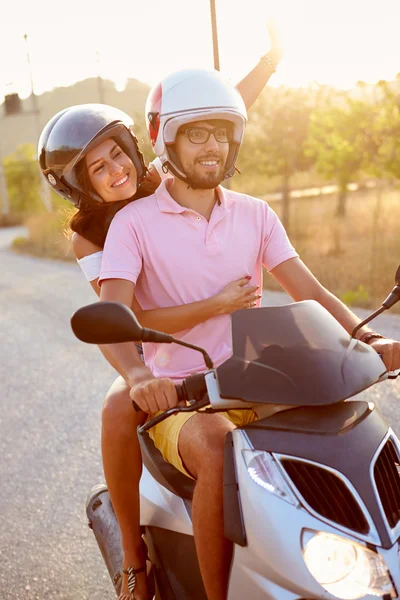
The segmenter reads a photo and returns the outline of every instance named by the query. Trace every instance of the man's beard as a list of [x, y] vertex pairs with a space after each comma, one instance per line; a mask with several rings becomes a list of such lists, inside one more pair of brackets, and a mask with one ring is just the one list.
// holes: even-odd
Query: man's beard
[[190, 186], [194, 189], [215, 189], [220, 183], [224, 181], [225, 177], [225, 171], [224, 164], [219, 163], [217, 172], [213, 173], [208, 173], [198, 174], [196, 171], [196, 163], [192, 168], [188, 169], [186, 167], [185, 172], [186, 176], [190, 182]]

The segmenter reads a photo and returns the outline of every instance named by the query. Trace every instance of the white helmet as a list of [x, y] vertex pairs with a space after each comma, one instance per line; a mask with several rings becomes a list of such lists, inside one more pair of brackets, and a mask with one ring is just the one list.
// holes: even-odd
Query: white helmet
[[233, 136], [225, 168], [224, 178], [230, 178], [234, 173], [236, 161], [242, 141], [247, 117], [245, 105], [241, 96], [237, 90], [215, 70], [189, 69], [177, 72], [168, 76], [152, 88], [147, 99], [145, 111], [147, 127], [154, 152], [160, 158], [164, 172], [170, 171], [180, 179], [190, 183], [172, 146], [175, 142], [177, 131], [182, 125], [195, 121], [215, 119], [223, 119], [232, 122], [234, 126]]

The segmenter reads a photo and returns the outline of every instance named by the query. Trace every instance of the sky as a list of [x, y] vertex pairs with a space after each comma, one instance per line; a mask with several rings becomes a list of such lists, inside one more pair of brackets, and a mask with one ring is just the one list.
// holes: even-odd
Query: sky
[[[21, 0], [7, 3], [7, 13], [0, 16], [0, 102], [5, 94], [17, 92], [24, 98], [30, 94], [30, 74], [37, 94], [61, 85], [69, 85], [84, 78], [99, 75], [113, 80], [122, 88], [127, 77], [132, 77], [153, 85], [171, 71], [193, 67], [213, 68], [213, 56], [209, 0], [140, 0], [69, 0], [62, 3], [57, 0]], [[273, 16], [281, 32], [285, 48], [285, 55], [278, 71], [271, 80], [272, 85], [304, 86], [314, 81], [346, 89], [352, 87], [359, 79], [372, 84], [381, 79], [393, 79], [400, 70], [400, 0], [232, 0], [216, 0], [221, 71], [234, 83], [240, 80], [269, 48], [270, 43], [265, 25], [269, 16]], [[28, 66], [27, 51], [30, 57], [31, 71]]]

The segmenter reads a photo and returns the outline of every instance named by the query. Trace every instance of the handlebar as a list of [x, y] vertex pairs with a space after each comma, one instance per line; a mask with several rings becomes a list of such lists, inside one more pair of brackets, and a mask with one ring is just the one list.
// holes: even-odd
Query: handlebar
[[[182, 405], [171, 408], [152, 418], [143, 425], [138, 428], [138, 432], [142, 434], [160, 422], [172, 415], [182, 412], [194, 412], [209, 405], [210, 403], [207, 394], [207, 387], [205, 377], [205, 373], [197, 373], [187, 377], [180, 383], [176, 384], [178, 402]], [[400, 374], [400, 369], [392, 371], [387, 371], [377, 380], [380, 382], [390, 379], [396, 379]], [[141, 409], [133, 402], [134, 409], [139, 412]]]
[[179, 401], [188, 402], [199, 400], [203, 398], [207, 391], [205, 377], [205, 373], [196, 373], [185, 378], [181, 383], [176, 385], [177, 393]]
[[[194, 401], [203, 398], [207, 391], [205, 380], [205, 373], [197, 373], [187, 377], [180, 383], [176, 384], [176, 390], [179, 403], [193, 402]], [[133, 407], [136, 412], [140, 412], [142, 409], [132, 400]]]
[[[138, 432], [142, 434], [155, 425], [172, 415], [181, 412], [194, 412], [209, 405], [209, 400], [207, 394], [207, 388], [204, 373], [199, 373], [188, 376], [180, 383], [176, 385], [176, 389], [179, 403], [184, 403], [184, 405], [171, 408], [152, 418], [143, 425], [138, 428]], [[133, 401], [135, 411], [141, 410]]]

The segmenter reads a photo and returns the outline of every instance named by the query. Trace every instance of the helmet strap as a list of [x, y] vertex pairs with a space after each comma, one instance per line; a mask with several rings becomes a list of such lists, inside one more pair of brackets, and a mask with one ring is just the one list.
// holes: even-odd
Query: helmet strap
[[190, 184], [191, 184], [190, 180], [187, 176], [175, 150], [170, 144], [168, 147], [168, 154], [171, 160], [163, 163], [163, 168], [167, 167], [168, 171], [181, 180]]

